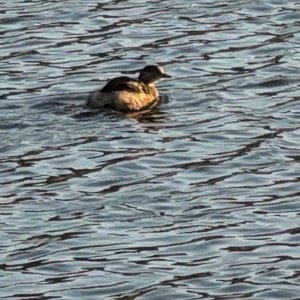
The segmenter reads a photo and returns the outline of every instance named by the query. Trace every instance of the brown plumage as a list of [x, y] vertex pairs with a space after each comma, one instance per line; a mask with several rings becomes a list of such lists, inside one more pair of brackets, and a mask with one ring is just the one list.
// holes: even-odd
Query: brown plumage
[[96, 108], [110, 108], [121, 111], [139, 111], [150, 107], [157, 101], [159, 94], [154, 84], [165, 78], [170, 78], [172, 77], [166, 74], [161, 66], [157, 65], [147, 65], [140, 73], [138, 79], [134, 79], [126, 76], [117, 77], [109, 81], [101, 90], [97, 90], [91, 93], [86, 103], [89, 107]]

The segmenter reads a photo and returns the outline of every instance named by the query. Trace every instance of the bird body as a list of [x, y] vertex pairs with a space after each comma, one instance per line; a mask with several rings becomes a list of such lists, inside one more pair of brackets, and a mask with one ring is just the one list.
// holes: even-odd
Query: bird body
[[137, 111], [148, 108], [154, 104], [159, 97], [159, 93], [154, 84], [159, 81], [165, 78], [170, 78], [171, 76], [164, 73], [163, 67], [156, 65], [148, 65], [140, 73], [139, 77], [136, 79], [125, 76], [116, 77], [108, 81], [106, 85], [101, 90], [97, 90], [91, 93], [86, 103], [89, 107], [96, 108], [109, 108], [121, 111]]

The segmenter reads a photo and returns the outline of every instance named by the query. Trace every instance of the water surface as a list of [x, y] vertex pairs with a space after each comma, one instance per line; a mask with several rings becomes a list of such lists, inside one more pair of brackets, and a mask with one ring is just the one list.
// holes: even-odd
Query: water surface
[[[300, 170], [299, 91], [299, 3], [295, 1], [182, 1], [161, 0], [143, 1], [26, 1], [4, 1], [1, 6], [0, 43], [0, 129], [1, 133], [0, 154], [1, 227], [0, 234], [0, 299], [113, 299], [117, 300], [166, 299], [299, 299], [299, 186]], [[147, 63], [160, 63], [174, 78], [158, 84], [164, 101], [158, 108], [147, 114], [133, 117], [124, 116], [109, 111], [101, 112], [90, 111], [83, 104], [89, 92], [103, 85], [107, 79], [122, 74], [133, 76]]]

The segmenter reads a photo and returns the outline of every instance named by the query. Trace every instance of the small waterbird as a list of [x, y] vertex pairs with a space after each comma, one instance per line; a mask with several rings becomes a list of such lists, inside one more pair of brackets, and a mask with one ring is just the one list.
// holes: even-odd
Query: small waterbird
[[165, 78], [171, 78], [171, 76], [166, 74], [161, 66], [157, 65], [148, 65], [142, 69], [137, 79], [132, 78], [125, 76], [116, 77], [108, 81], [106, 85], [100, 90], [93, 91], [89, 96], [86, 102], [87, 106], [94, 108], [110, 108], [118, 111], [131, 112], [143, 110], [153, 106], [157, 101], [159, 97], [159, 93], [154, 85]]

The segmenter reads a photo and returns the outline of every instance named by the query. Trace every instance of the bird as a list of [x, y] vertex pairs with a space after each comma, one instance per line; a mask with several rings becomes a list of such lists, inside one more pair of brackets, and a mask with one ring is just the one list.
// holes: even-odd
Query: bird
[[131, 112], [135, 112], [143, 110], [153, 106], [159, 97], [159, 93], [155, 86], [156, 83], [166, 78], [171, 78], [173, 77], [165, 73], [163, 67], [157, 64], [145, 66], [141, 71], [137, 79], [124, 76], [117, 77], [109, 80], [103, 88], [95, 91], [91, 92], [86, 102], [86, 105], [91, 108], [101, 109], [106, 108], [112, 109], [118, 111]]

